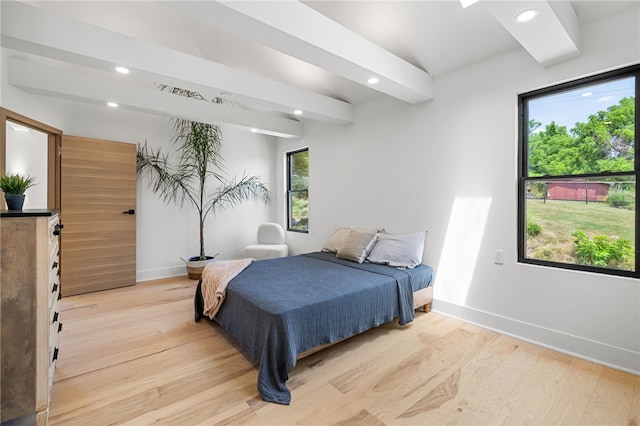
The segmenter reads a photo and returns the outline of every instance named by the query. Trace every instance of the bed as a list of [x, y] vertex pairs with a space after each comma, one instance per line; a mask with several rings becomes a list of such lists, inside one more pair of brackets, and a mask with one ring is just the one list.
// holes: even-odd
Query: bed
[[[226, 292], [226, 298], [213, 320], [234, 337], [258, 365], [258, 390], [263, 400], [288, 405], [292, 396], [286, 385], [289, 373], [300, 356], [311, 353], [316, 349], [347, 338], [397, 318], [401, 326], [414, 320], [415, 308], [430, 305], [432, 296], [433, 269], [425, 264], [411, 269], [403, 269], [377, 264], [355, 262], [338, 258], [333, 253], [316, 252], [288, 257], [256, 261], [229, 282]], [[197, 287], [194, 301], [196, 322], [202, 318], [203, 306], [200, 280]]]

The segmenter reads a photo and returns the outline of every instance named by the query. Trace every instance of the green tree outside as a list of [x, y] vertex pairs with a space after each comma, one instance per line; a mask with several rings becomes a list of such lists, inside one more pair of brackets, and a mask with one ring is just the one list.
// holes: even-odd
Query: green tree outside
[[627, 97], [620, 100], [619, 103], [589, 116], [586, 123], [578, 122], [570, 131], [554, 122], [546, 125], [544, 131], [537, 131], [542, 124], [534, 120], [529, 120], [529, 166], [529, 176], [558, 175], [571, 175], [597, 173], [608, 171], [615, 172], [634, 171], [635, 97]]

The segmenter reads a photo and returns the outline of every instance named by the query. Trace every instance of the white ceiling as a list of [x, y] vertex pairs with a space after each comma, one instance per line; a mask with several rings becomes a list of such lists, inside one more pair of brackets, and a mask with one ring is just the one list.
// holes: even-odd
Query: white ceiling
[[[432, 100], [432, 79], [454, 70], [515, 49], [523, 48], [543, 67], [580, 54], [580, 27], [596, 19], [631, 10], [637, 13], [638, 1], [548, 1], [544, 0], [496, 1], [482, 0], [464, 10], [458, 0], [424, 1], [264, 1], [192, 2], [140, 1], [0, 2], [2, 46], [9, 49], [9, 83], [31, 92], [82, 102], [101, 103], [114, 100], [123, 108], [214, 123], [223, 123], [282, 137], [302, 137], [304, 123], [313, 119], [342, 125], [353, 121], [353, 106], [380, 96], [391, 96], [411, 104]], [[198, 91], [207, 97], [224, 96], [231, 103], [221, 106], [183, 98], [157, 90], [158, 82]], [[516, 24], [513, 18], [519, 11], [533, 7], [540, 11], [538, 18], [528, 23]], [[128, 76], [114, 74], [113, 66], [123, 64], [132, 70]], [[369, 76], [377, 76], [381, 81], [373, 87], [365, 82]], [[295, 108], [303, 111], [302, 115], [293, 115]]]

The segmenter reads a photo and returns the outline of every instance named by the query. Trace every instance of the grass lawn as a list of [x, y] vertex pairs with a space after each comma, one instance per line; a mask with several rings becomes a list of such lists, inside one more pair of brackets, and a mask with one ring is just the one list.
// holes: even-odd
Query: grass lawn
[[[574, 236], [570, 235], [577, 230], [583, 230], [587, 236], [592, 237], [596, 235], [607, 235], [613, 240], [620, 238], [627, 239], [633, 243], [635, 239], [635, 211], [611, 207], [603, 203], [587, 203], [579, 201], [569, 201], [549, 200], [527, 199], [527, 221], [537, 223], [543, 230], [537, 237], [527, 237], [527, 257], [537, 259], [571, 263], [576, 263]], [[616, 266], [621, 269], [635, 269], [635, 259], [631, 258]]]

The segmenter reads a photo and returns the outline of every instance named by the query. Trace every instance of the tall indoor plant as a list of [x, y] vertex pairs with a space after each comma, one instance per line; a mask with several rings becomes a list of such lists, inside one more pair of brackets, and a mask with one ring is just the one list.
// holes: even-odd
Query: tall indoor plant
[[[178, 157], [177, 164], [173, 165], [169, 162], [168, 155], [162, 152], [148, 147], [146, 142], [138, 146], [137, 157], [137, 172], [139, 176], [146, 175], [149, 179], [149, 187], [166, 202], [173, 202], [182, 206], [185, 202], [193, 206], [198, 213], [200, 250], [199, 255], [189, 258], [189, 262], [197, 262], [196, 267], [188, 268], [190, 278], [198, 278], [197, 266], [203, 266], [202, 263], [213, 258], [205, 255], [204, 238], [205, 221], [209, 213], [229, 207], [233, 207], [244, 201], [251, 199], [263, 200], [267, 204], [271, 199], [270, 192], [257, 176], [243, 176], [239, 179], [235, 178], [227, 179], [221, 153], [222, 141], [221, 129], [215, 125], [176, 118], [172, 118], [175, 134], [172, 141]], [[161, 85], [161, 89], [175, 94], [206, 101], [199, 93]], [[222, 98], [213, 98], [211, 102], [222, 103]]]
[[35, 177], [29, 176], [25, 176], [18, 174], [8, 174], [0, 177], [0, 189], [5, 195], [5, 201], [9, 210], [22, 210], [24, 203], [26, 190], [36, 184]]

